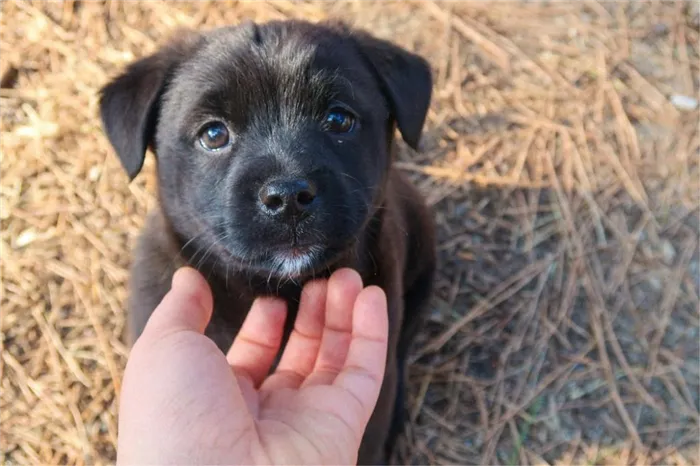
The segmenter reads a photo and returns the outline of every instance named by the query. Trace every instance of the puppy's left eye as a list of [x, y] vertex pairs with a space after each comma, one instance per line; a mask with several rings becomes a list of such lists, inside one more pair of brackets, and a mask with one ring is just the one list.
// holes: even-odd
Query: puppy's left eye
[[230, 142], [230, 135], [227, 127], [221, 122], [212, 122], [204, 126], [199, 135], [199, 142], [204, 149], [211, 151], [217, 151], [227, 146]]
[[323, 126], [325, 131], [336, 133], [348, 133], [354, 130], [356, 125], [356, 119], [354, 115], [345, 109], [339, 108], [333, 108], [327, 114]]

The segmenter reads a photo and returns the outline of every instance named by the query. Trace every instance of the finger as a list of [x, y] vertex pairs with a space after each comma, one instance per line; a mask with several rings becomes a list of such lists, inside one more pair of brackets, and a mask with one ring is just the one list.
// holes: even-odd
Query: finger
[[324, 315], [328, 285], [327, 280], [316, 280], [307, 284], [303, 289], [294, 326], [286, 345], [280, 361], [273, 375], [267, 378], [261, 387], [261, 390], [274, 390], [284, 388], [297, 388], [311, 372], [315, 363], [321, 343], [325, 319]]
[[356, 299], [363, 287], [362, 279], [356, 271], [347, 268], [336, 271], [329, 279], [325, 313], [325, 322], [320, 347], [313, 371], [302, 385], [330, 384], [343, 367], [352, 335], [353, 315], [353, 307]]
[[354, 308], [352, 338], [343, 369], [334, 380], [333, 384], [349, 392], [359, 403], [363, 411], [367, 422], [377, 402], [385, 370], [388, 339], [388, 314], [386, 294], [381, 289], [375, 286], [371, 286], [364, 289], [357, 298]]
[[211, 318], [213, 305], [213, 298], [209, 285], [201, 274], [193, 268], [183, 267], [176, 271], [172, 279], [171, 289], [156, 308], [150, 317], [145, 327], [142, 335], [159, 336], [176, 331], [193, 331], [202, 334]]
[[255, 300], [240, 330], [227, 354], [227, 359], [230, 365], [237, 371], [242, 371], [250, 377], [256, 387], [260, 385], [267, 375], [280, 347], [287, 310], [285, 301], [268, 297]]

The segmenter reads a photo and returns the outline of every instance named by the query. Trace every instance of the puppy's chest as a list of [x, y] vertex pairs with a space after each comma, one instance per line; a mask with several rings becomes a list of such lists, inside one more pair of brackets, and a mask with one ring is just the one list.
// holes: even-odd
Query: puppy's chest
[[[256, 296], [271, 294], [269, 290], [261, 292], [253, 286], [237, 287], [235, 292], [231, 290], [222, 289], [216, 285], [212, 285], [212, 290], [214, 297], [214, 308], [212, 318], [205, 332], [223, 352], [227, 352], [240, 329]], [[292, 330], [298, 313], [302, 287], [288, 283], [274, 290], [273, 294], [284, 300], [287, 304], [288, 311], [283, 336], [283, 347]], [[363, 282], [365, 286], [373, 285], [381, 287], [387, 293], [389, 309], [390, 327], [400, 309], [396, 308], [401, 306], [397, 285], [394, 280], [390, 280], [386, 274], [363, 274]]]
[[[205, 332], [217, 345], [222, 351], [227, 352], [233, 340], [239, 331], [254, 301], [255, 296], [263, 294], [267, 295], [271, 293], [258, 293], [253, 287], [245, 288], [237, 287], [236, 291], [222, 289], [212, 284], [212, 290], [214, 298], [214, 307], [211, 321]], [[291, 331], [298, 311], [298, 305], [301, 288], [292, 289], [280, 290], [279, 297], [287, 303], [288, 313], [285, 328], [285, 335]]]

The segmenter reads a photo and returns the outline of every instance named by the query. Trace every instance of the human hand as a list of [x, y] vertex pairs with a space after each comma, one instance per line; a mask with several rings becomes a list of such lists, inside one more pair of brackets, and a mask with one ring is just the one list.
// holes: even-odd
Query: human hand
[[377, 400], [385, 368], [388, 332], [386, 296], [380, 288], [372, 286], [364, 288], [360, 276], [350, 268], [337, 271], [327, 280], [317, 280], [306, 285], [303, 291], [295, 326], [276, 371], [268, 377], [268, 373], [280, 346], [286, 312], [286, 304], [279, 299], [259, 298], [255, 302], [226, 357], [203, 332], [212, 314], [212, 294], [204, 278], [193, 269], [183, 268], [174, 275], [171, 290], [156, 309], [131, 352], [124, 375], [119, 417], [118, 462], [122, 464], [355, 464], [361, 439]]

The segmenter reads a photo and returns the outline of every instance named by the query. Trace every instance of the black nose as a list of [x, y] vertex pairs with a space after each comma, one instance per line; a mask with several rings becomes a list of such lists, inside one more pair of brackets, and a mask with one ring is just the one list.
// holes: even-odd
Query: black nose
[[293, 179], [289, 180], [278, 180], [272, 181], [263, 186], [259, 192], [259, 198], [262, 204], [262, 207], [265, 212], [272, 215], [283, 214], [296, 216], [307, 213], [313, 202], [316, 197], [316, 187], [309, 181], [302, 179]]

